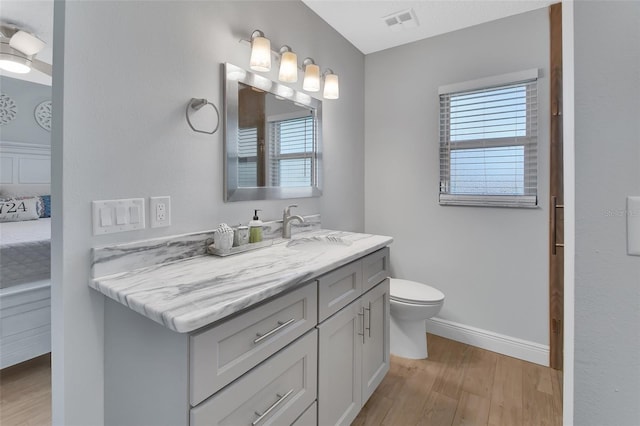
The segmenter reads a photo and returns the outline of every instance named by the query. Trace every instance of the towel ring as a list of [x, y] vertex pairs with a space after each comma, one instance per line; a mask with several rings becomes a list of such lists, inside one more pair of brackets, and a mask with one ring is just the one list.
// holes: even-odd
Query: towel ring
[[[188, 104], [186, 108], [185, 115], [187, 122], [189, 126], [193, 131], [206, 134], [214, 134], [218, 130], [220, 122], [220, 117], [218, 108], [214, 104], [203, 98], [203, 99], [192, 98]], [[210, 132], [203, 130], [196, 129], [191, 122], [190, 117], [190, 109], [196, 110], [196, 111], [209, 104], [216, 111], [217, 121], [214, 130]]]

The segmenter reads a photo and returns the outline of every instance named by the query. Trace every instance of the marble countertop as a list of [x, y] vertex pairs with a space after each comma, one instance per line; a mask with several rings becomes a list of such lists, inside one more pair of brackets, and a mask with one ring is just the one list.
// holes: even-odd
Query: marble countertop
[[391, 237], [339, 231], [321, 230], [302, 234], [297, 238], [336, 237], [346, 241], [348, 245], [333, 244], [317, 245], [310, 250], [287, 246], [289, 240], [277, 240], [272, 246], [227, 257], [201, 256], [160, 264], [92, 279], [89, 284], [92, 288], [174, 331], [184, 333], [196, 330], [310, 280], [388, 245], [393, 241]]

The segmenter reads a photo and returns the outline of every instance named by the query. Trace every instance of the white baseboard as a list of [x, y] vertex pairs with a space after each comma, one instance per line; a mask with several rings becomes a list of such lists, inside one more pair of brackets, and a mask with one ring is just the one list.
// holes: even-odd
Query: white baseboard
[[509, 336], [450, 321], [435, 317], [427, 320], [427, 330], [429, 333], [509, 356], [545, 366], [549, 366], [549, 346], [516, 338]]

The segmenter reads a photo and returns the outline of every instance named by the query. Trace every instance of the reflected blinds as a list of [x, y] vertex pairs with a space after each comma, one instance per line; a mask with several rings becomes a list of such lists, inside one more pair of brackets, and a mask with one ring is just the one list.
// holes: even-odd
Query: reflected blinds
[[238, 187], [257, 187], [257, 149], [258, 145], [257, 134], [257, 128], [241, 128], [238, 132]]
[[291, 187], [304, 187], [313, 185], [315, 181], [313, 177], [315, 172], [313, 168], [314, 142], [314, 120], [312, 116], [270, 122], [269, 127], [270, 148], [269, 173], [272, 186]]
[[537, 79], [482, 89], [440, 94], [440, 204], [520, 207], [533, 207], [537, 205]]

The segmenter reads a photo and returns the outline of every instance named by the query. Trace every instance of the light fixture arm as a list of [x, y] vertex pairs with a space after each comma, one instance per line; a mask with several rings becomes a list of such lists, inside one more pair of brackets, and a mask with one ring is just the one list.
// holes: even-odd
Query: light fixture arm
[[0, 35], [1, 35], [5, 38], [10, 39], [13, 35], [19, 31], [19, 29], [18, 28], [6, 25], [0, 25]]

